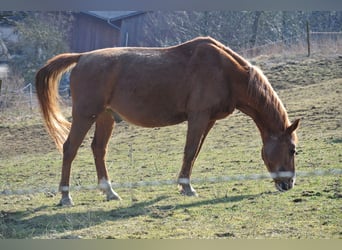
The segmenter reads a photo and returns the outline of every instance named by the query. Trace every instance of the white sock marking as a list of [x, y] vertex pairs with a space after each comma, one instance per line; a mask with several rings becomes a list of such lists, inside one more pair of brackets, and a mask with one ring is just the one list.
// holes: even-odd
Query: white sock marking
[[99, 183], [99, 188], [102, 190], [107, 191], [111, 189], [112, 188], [111, 184], [112, 183], [104, 178], [102, 178]]

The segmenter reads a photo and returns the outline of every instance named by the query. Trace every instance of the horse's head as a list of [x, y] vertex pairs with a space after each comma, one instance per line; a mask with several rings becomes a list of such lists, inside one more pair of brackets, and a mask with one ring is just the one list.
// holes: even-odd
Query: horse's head
[[279, 135], [275, 135], [269, 136], [264, 140], [264, 144], [262, 150], [262, 157], [266, 165], [269, 172], [275, 183], [276, 188], [280, 191], [286, 191], [290, 189], [294, 186], [295, 180], [295, 165], [294, 160], [296, 153], [296, 147], [297, 137], [295, 131], [298, 127], [299, 123], [299, 118], [283, 132]]

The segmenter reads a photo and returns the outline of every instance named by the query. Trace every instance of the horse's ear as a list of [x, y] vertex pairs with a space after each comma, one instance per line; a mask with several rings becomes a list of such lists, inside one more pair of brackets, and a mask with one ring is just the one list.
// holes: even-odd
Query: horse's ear
[[299, 125], [300, 119], [296, 119], [286, 130], [286, 133], [291, 134], [297, 129]]

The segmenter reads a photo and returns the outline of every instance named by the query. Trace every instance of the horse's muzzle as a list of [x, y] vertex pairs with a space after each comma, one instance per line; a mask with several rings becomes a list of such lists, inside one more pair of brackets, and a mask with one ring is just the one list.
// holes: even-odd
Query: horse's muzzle
[[270, 173], [272, 179], [274, 180], [275, 184], [277, 190], [283, 192], [289, 190], [294, 187], [296, 176], [295, 172], [289, 171], [280, 171], [282, 172]]
[[286, 179], [282, 178], [280, 179], [274, 179], [275, 185], [277, 189], [277, 190], [282, 192], [290, 190], [292, 188], [293, 188], [295, 182], [295, 178], [288, 178]]

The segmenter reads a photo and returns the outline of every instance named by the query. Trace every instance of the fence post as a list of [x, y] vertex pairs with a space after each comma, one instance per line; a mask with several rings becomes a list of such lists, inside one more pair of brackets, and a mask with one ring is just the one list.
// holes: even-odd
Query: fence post
[[0, 79], [0, 94], [1, 96], [2, 84], [2, 79]]
[[30, 106], [31, 112], [33, 110], [32, 97], [32, 85], [30, 82], [29, 86], [30, 98]]
[[311, 53], [310, 42], [310, 32], [309, 21], [306, 22], [307, 36], [307, 40], [308, 52], [308, 56], [309, 58]]

